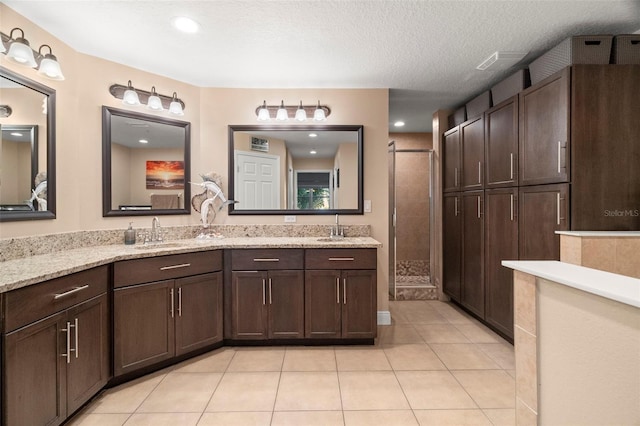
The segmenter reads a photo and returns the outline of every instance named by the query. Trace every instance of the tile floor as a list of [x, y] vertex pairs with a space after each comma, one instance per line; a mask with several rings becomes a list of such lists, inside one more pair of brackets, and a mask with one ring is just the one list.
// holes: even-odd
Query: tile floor
[[298, 426], [367, 425], [515, 425], [514, 351], [510, 344], [452, 305], [436, 301], [390, 301], [393, 325], [380, 327], [375, 346], [222, 348], [103, 392], [69, 423], [74, 426], [97, 425], [294, 425]]

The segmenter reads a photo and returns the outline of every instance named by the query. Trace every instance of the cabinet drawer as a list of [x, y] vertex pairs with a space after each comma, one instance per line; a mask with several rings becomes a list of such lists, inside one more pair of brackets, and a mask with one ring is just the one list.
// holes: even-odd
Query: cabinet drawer
[[288, 269], [303, 269], [304, 265], [304, 253], [303, 249], [240, 249], [236, 250], [232, 250], [232, 255], [231, 270], [265, 270]]
[[11, 291], [5, 294], [5, 332], [9, 332], [23, 326], [63, 310], [107, 291], [108, 287], [108, 266], [105, 265], [23, 288]]
[[176, 278], [212, 272], [222, 270], [222, 250], [210, 251], [161, 256], [124, 261], [119, 261], [114, 264], [114, 287], [116, 288], [131, 285]]
[[305, 269], [376, 269], [377, 265], [377, 253], [376, 249], [366, 249], [336, 248], [334, 249], [307, 249], [305, 259]]

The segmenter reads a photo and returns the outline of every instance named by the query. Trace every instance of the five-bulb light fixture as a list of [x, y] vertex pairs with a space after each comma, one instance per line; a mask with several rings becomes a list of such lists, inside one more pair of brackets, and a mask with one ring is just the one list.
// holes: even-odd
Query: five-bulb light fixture
[[267, 105], [265, 100], [263, 104], [257, 107], [255, 111], [258, 121], [270, 121], [273, 113], [275, 114], [275, 119], [278, 121], [287, 121], [291, 114], [296, 121], [302, 122], [307, 120], [308, 115], [310, 115], [314, 121], [325, 121], [327, 117], [331, 114], [330, 108], [325, 105], [320, 105], [319, 100], [317, 105], [303, 105], [301, 100], [299, 105], [285, 105], [283, 100], [280, 105]]
[[[55, 55], [53, 55], [51, 47], [46, 44], [41, 45], [37, 51], [32, 49], [21, 28], [16, 27], [12, 29], [9, 35], [0, 32], [0, 53], [5, 54], [6, 58], [11, 61], [18, 64], [38, 69], [37, 73], [49, 79], [58, 80], [64, 80], [60, 65]], [[14, 39], [14, 32], [20, 31], [20, 36]], [[8, 52], [5, 46], [8, 46]], [[45, 51], [48, 47], [48, 53]]]
[[133, 106], [146, 105], [148, 109], [158, 112], [164, 111], [166, 108], [170, 114], [178, 116], [184, 115], [185, 103], [177, 97], [176, 91], [172, 96], [163, 95], [156, 92], [155, 86], [152, 85], [151, 92], [135, 88], [132, 85], [131, 80], [129, 80], [127, 86], [116, 84], [109, 87], [109, 91], [116, 99], [121, 99], [123, 104], [129, 106]]

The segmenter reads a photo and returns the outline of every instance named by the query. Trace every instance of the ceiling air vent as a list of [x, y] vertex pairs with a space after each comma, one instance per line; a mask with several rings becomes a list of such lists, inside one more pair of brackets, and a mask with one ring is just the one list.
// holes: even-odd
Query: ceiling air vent
[[503, 52], [497, 51], [492, 54], [475, 68], [479, 70], [484, 71], [491, 68], [492, 72], [494, 70], [501, 70], [509, 68], [516, 64], [526, 56], [528, 52]]

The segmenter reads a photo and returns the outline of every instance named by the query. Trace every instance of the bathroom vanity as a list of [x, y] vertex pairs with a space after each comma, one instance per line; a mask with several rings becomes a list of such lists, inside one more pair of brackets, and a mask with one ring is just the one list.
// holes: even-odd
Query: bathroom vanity
[[226, 344], [328, 344], [349, 343], [372, 344], [376, 335], [377, 258], [376, 251], [380, 244], [370, 237], [358, 237], [331, 242], [312, 237], [292, 238], [228, 238], [202, 242], [183, 240], [149, 247], [116, 245], [85, 248], [2, 262], [3, 275], [0, 279], [0, 300], [3, 367], [0, 372], [2, 383], [2, 424], [60, 425], [104, 387], [120, 383]]

